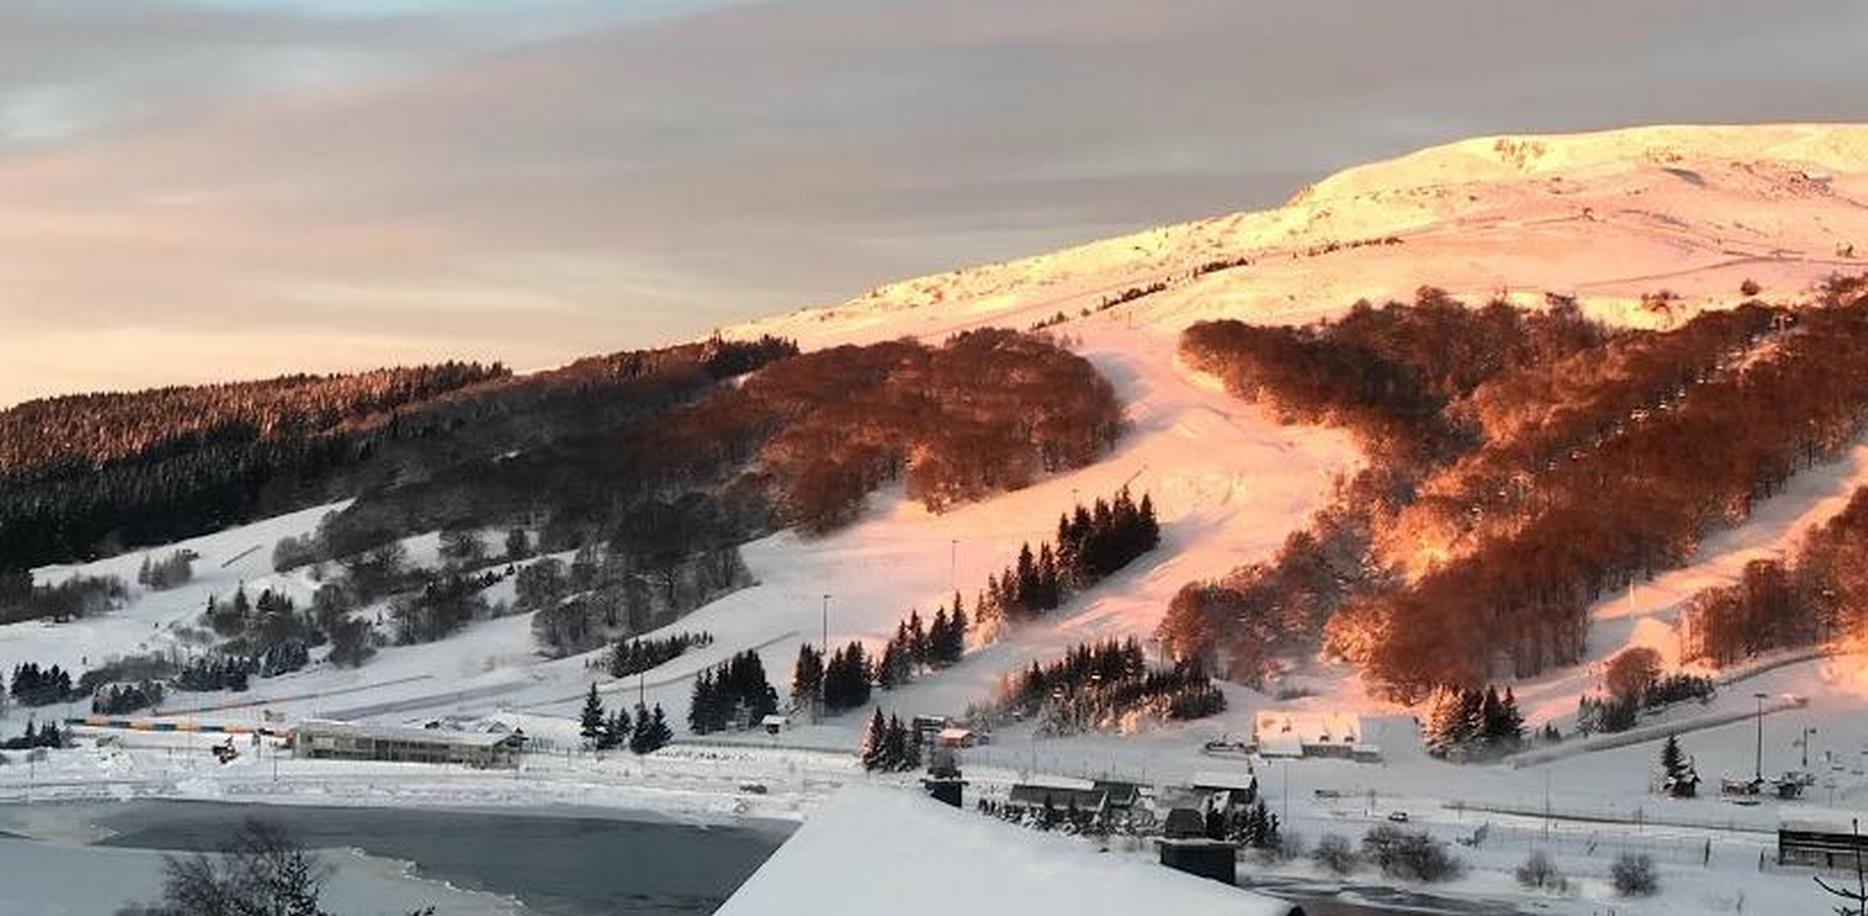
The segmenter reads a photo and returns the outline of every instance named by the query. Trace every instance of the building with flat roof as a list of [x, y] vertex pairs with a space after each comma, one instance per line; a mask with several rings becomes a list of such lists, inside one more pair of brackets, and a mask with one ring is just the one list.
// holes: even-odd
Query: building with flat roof
[[454, 764], [485, 768], [509, 768], [517, 765], [517, 756], [526, 739], [522, 731], [474, 731], [375, 725], [325, 720], [305, 720], [290, 731], [289, 743], [296, 756], [308, 759], [331, 759]]
[[1349, 759], [1361, 762], [1380, 762], [1380, 748], [1368, 739], [1362, 718], [1356, 714], [1267, 709], [1254, 714], [1255, 746], [1262, 756], [1277, 758], [1319, 757]]

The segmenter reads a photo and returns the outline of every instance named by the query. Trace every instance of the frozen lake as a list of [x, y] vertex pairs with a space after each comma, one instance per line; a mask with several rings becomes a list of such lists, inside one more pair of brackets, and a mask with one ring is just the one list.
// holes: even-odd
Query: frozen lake
[[160, 891], [163, 854], [216, 849], [245, 817], [285, 823], [335, 869], [323, 897], [327, 908], [344, 916], [380, 916], [430, 904], [449, 916], [527, 912], [564, 916], [710, 913], [784, 841], [786, 825], [698, 826], [635, 813], [563, 811], [527, 814], [409, 809], [238, 806], [209, 803], [138, 801], [116, 804], [82, 804], [0, 808], [0, 916], [98, 916], [131, 902], [148, 901]]

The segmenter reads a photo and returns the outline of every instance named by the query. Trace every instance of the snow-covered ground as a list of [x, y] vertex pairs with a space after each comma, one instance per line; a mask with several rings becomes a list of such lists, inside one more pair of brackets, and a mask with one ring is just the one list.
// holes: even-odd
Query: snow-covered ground
[[[1113, 381], [1132, 428], [1103, 462], [936, 516], [888, 491], [877, 495], [859, 523], [823, 539], [779, 533], [744, 550], [759, 584], [704, 607], [669, 629], [711, 631], [715, 644], [604, 690], [610, 703], [659, 702], [681, 724], [694, 671], [753, 647], [780, 683], [804, 640], [828, 639], [883, 639], [912, 607], [928, 614], [958, 587], [968, 598], [1026, 542], [1049, 536], [1060, 512], [1126, 484], [1153, 497], [1164, 525], [1163, 547], [1053, 615], [972, 653], [957, 667], [877, 698], [890, 712], [954, 714], [988, 695], [1001, 675], [1088, 638], [1149, 635], [1178, 587], [1265, 556], [1327, 498], [1331, 481], [1358, 460], [1343, 434], [1278, 425], [1175, 361], [1178, 333], [1196, 319], [1302, 322], [1338, 313], [1358, 298], [1407, 297], [1424, 283], [1476, 300], [1501, 292], [1532, 304], [1549, 292], [1575, 295], [1588, 311], [1616, 322], [1663, 326], [1690, 309], [1735, 303], [1740, 280], [1756, 279], [1768, 299], [1796, 299], [1828, 273], [1868, 269], [1868, 126], [1792, 126], [1749, 128], [1650, 128], [1586, 136], [1474, 140], [1348, 171], [1307, 189], [1284, 208], [1159, 229], [1038, 257], [897, 283], [835, 308], [801, 311], [729, 331], [791, 335], [807, 347], [914, 335], [931, 341], [972, 326], [1025, 326], [1063, 311], [1070, 319], [1052, 329]], [[1736, 911], [1740, 893], [1809, 909], [1807, 875], [1758, 874], [1755, 859], [1777, 821], [1780, 806], [1667, 801], [1649, 793], [1654, 744], [1578, 754], [1535, 766], [1453, 766], [1424, 756], [1405, 712], [1370, 700], [1350, 671], [1319, 666], [1303, 679], [1316, 693], [1295, 706], [1364, 713], [1384, 764], [1308, 761], [1260, 768], [1298, 833], [1359, 832], [1397, 807], [1449, 838], [1489, 821], [1502, 843], [1464, 851], [1479, 867], [1461, 891], [1514, 896], [1504, 872], [1545, 834], [1541, 819], [1475, 810], [1551, 811], [1630, 823], [1552, 821], [1550, 841], [1565, 867], [1592, 877], [1556, 911], [1599, 909], [1607, 852], [1623, 845], [1654, 850], [1672, 892], [1634, 912]], [[224, 768], [205, 755], [206, 737], [132, 735], [126, 747], [58, 752], [34, 768], [0, 767], [0, 799], [106, 794], [359, 804], [590, 804], [657, 809], [695, 817], [804, 817], [840, 784], [864, 779], [848, 758], [865, 711], [733, 747], [688, 743], [647, 759], [536, 756], [517, 774], [288, 760], [250, 754]], [[242, 704], [193, 716], [203, 722], [256, 722], [261, 711], [397, 722], [499, 713], [561, 749], [575, 743], [570, 721], [593, 674], [582, 657], [547, 662], [535, 653], [526, 615], [481, 622], [440, 644], [387, 648], [361, 670], [315, 667], [232, 694], [171, 697], [169, 707]], [[1708, 539], [1697, 561], [1596, 607], [1587, 664], [1515, 686], [1534, 723], [1573, 712], [1578, 694], [1598, 687], [1598, 664], [1628, 645], [1653, 645], [1674, 661], [1677, 604], [1701, 586], [1730, 580], [1746, 561], [1784, 550], [1868, 480], [1868, 446], [1798, 478], [1744, 525]], [[90, 621], [0, 627], [0, 665], [29, 660], [82, 669], [109, 655], [177, 646], [176, 627], [193, 623], [209, 595], [280, 587], [305, 602], [316, 585], [305, 571], [271, 573], [272, 544], [314, 528], [325, 506], [186, 542], [202, 556], [194, 582]], [[1794, 766], [1789, 741], [1809, 726], [1821, 781], [1796, 814], [1834, 817], [1868, 804], [1862, 767], [1868, 744], [1868, 665], [1850, 655], [1790, 664], [1726, 687], [1710, 706], [1668, 710], [1661, 723], [1751, 709], [1754, 691], [1809, 698], [1807, 706], [1765, 718], [1767, 773]], [[1165, 782], [1232, 765], [1197, 752], [1205, 739], [1248, 736], [1253, 712], [1280, 703], [1228, 686], [1229, 711], [1214, 719], [1132, 735], [1040, 740], [1014, 728], [968, 758], [987, 789], [1029, 768], [1062, 773], [1112, 772]], [[1756, 723], [1744, 720], [1683, 735], [1705, 778], [1750, 774]], [[1672, 316], [1640, 307], [1641, 295], [1665, 288], [1683, 297]], [[1166, 290], [1097, 312], [1103, 297], [1160, 281]], [[133, 579], [139, 553], [83, 567]], [[409, 543], [417, 562], [434, 561], [432, 534]], [[1225, 258], [1250, 262], [1194, 277], [1197, 266]], [[17, 732], [26, 714], [15, 708], [0, 733]], [[1715, 841], [1711, 870], [1697, 858], [1706, 839]]]

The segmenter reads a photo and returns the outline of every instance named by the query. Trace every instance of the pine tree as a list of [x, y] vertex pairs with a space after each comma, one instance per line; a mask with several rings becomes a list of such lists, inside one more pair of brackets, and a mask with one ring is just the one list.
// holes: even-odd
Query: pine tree
[[874, 713], [865, 734], [860, 752], [861, 761], [864, 768], [871, 771], [881, 768], [885, 765], [887, 727], [879, 706]]
[[628, 743], [631, 730], [630, 720], [624, 710], [618, 709], [609, 715], [598, 743], [598, 750], [610, 750]]
[[1662, 768], [1669, 777], [1677, 777], [1681, 775], [1685, 763], [1683, 753], [1678, 742], [1676, 735], [1670, 734], [1663, 745], [1660, 757]]
[[597, 744], [604, 732], [606, 723], [603, 704], [600, 700], [596, 684], [592, 681], [580, 718], [580, 735], [585, 739], [587, 744]]
[[531, 548], [526, 531], [522, 528], [513, 528], [508, 532], [505, 542], [506, 560], [514, 561], [526, 558], [531, 555]]
[[644, 755], [654, 748], [650, 747], [651, 735], [651, 720], [648, 710], [641, 702], [635, 705], [633, 725], [630, 731], [628, 742], [629, 750], [638, 755]]
[[885, 690], [892, 690], [905, 679], [908, 652], [899, 640], [891, 640], [885, 647], [882, 657], [876, 667], [876, 686]]
[[944, 606], [937, 609], [937, 612], [929, 626], [928, 635], [928, 657], [927, 662], [930, 667], [942, 668], [950, 663], [949, 648], [951, 637], [949, 631], [950, 623]]
[[1056, 609], [1061, 603], [1060, 584], [1059, 574], [1054, 554], [1049, 543], [1041, 544], [1037, 562], [1037, 585], [1038, 597], [1034, 603], [1039, 609], [1048, 610]]
[[897, 716], [891, 715], [884, 730], [881, 766], [889, 770], [905, 770], [915, 765], [914, 761], [918, 754], [910, 747], [912, 743], [905, 728]]
[[1038, 570], [1035, 558], [1028, 543], [1022, 545], [1018, 556], [1010, 598], [1007, 603], [1008, 608], [1018, 614], [1030, 613], [1036, 606], [1034, 600], [1039, 588]]
[[800, 646], [799, 656], [794, 666], [791, 693], [794, 708], [801, 710], [813, 708], [823, 698], [824, 662], [821, 652], [807, 642]]
[[926, 665], [928, 661], [928, 636], [917, 610], [912, 610], [908, 622], [908, 642], [906, 646], [909, 660], [917, 667]]
[[1494, 686], [1487, 685], [1480, 702], [1478, 737], [1487, 742], [1497, 741], [1503, 728], [1502, 719], [1501, 700]]
[[713, 669], [709, 668], [702, 671], [695, 678], [690, 705], [689, 718], [690, 731], [696, 734], [705, 734], [716, 730], [715, 717], [716, 696]]
[[663, 708], [657, 703], [652, 710], [648, 735], [646, 743], [647, 750], [643, 753], [650, 753], [667, 745], [673, 738], [673, 732], [667, 721]]
[[1517, 703], [1512, 688], [1507, 686], [1501, 704], [1500, 738], [1514, 746], [1522, 741], [1525, 731], [1525, 720]]

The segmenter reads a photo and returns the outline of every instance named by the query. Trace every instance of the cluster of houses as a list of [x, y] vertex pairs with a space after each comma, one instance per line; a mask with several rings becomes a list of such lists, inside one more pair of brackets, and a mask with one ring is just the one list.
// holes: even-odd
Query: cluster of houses
[[[1037, 775], [1011, 787], [1005, 798], [995, 804], [999, 814], [1011, 817], [1054, 817], [1066, 811], [1087, 823], [1108, 827], [1122, 823], [1153, 828], [1162, 865], [1228, 883], [1236, 882], [1237, 844], [1209, 836], [1207, 828], [1209, 814], [1230, 815], [1240, 813], [1258, 801], [1257, 778], [1251, 771], [1197, 773], [1182, 784], [1159, 787], [1115, 778], [1083, 779]], [[958, 792], [943, 795], [930, 780], [929, 791], [942, 800], [958, 806]]]

